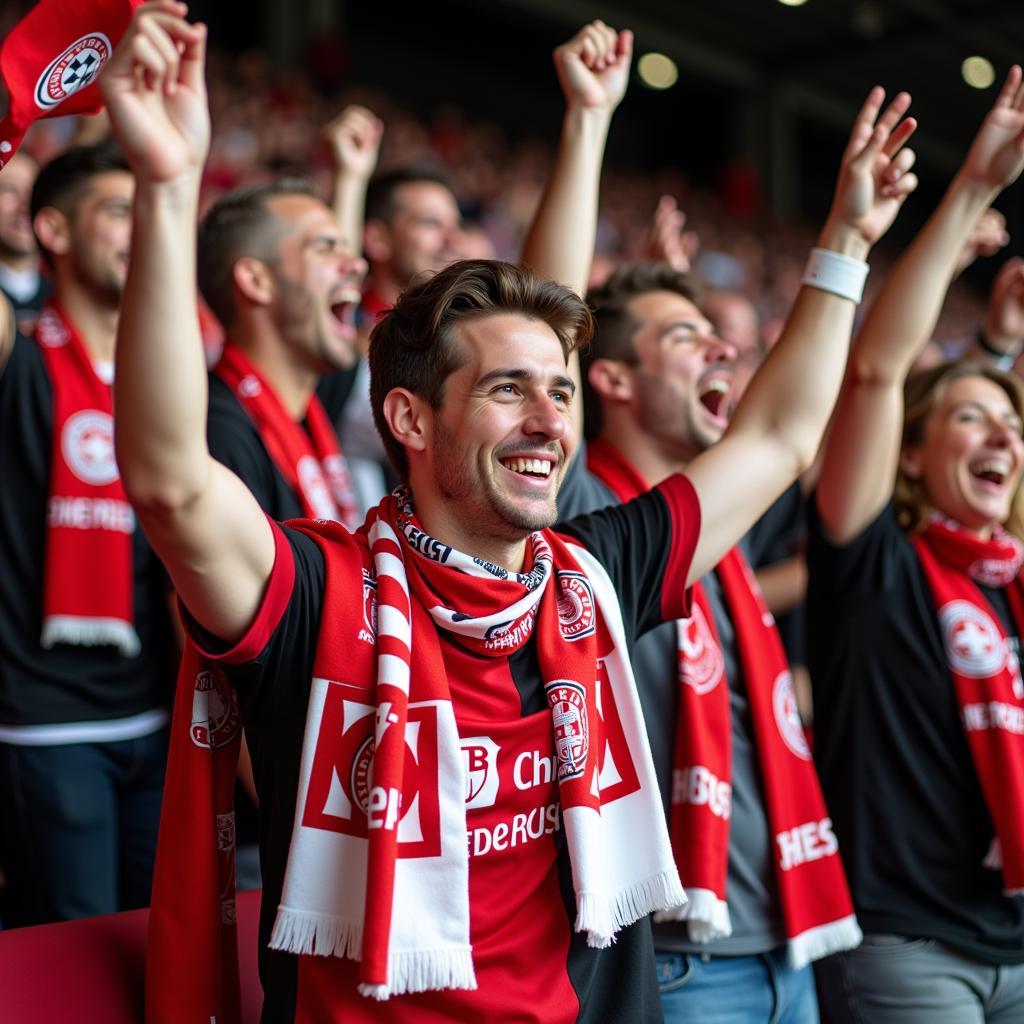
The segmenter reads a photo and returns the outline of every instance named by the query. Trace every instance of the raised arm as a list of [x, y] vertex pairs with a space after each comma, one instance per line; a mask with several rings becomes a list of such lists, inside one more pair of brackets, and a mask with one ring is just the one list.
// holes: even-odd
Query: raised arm
[[1020, 67], [1013, 67], [994, 106], [984, 120], [962, 165], [932, 216], [893, 269], [867, 317], [854, 346], [830, 434], [816, 498], [823, 524], [835, 542], [846, 543], [858, 535], [878, 514], [892, 496], [900, 450], [904, 382], [915, 359], [932, 334], [964, 245], [984, 212], [1001, 189], [1018, 177], [1024, 158], [1024, 91]]
[[[540, 276], [554, 280], [582, 296], [586, 292], [595, 247], [599, 188], [604, 149], [611, 118], [628, 85], [633, 39], [629, 29], [618, 33], [599, 20], [583, 27], [573, 38], [554, 51], [554, 64], [567, 103], [561, 137], [551, 175], [526, 238], [521, 262]], [[578, 352], [569, 357], [568, 371], [577, 388], [572, 412], [576, 433], [582, 437], [583, 423], [582, 379]]]
[[834, 292], [855, 292], [843, 282], [890, 225], [916, 180], [910, 172], [914, 154], [902, 147], [916, 126], [912, 119], [901, 120], [911, 101], [906, 93], [898, 95], [880, 117], [884, 91], [874, 88], [859, 113], [843, 157], [832, 207], [819, 239], [816, 263], [809, 265], [809, 273], [816, 274], [821, 286], [803, 285], [779, 341], [752, 379], [721, 441], [691, 462], [686, 472], [696, 488], [702, 509], [702, 527], [690, 576], [691, 583], [713, 567], [789, 484], [811, 465], [834, 404], [842, 378], [857, 301]]
[[2, 373], [13, 347], [15, 336], [15, 318], [13, 304], [0, 292], [0, 373]]
[[554, 63], [566, 101], [566, 111], [553, 170], [524, 244], [522, 262], [540, 276], [550, 278], [582, 295], [586, 291], [595, 244], [599, 186], [605, 144], [612, 115], [624, 95], [628, 82], [633, 43], [632, 32], [625, 30], [619, 33], [598, 20], [582, 28], [573, 38], [554, 51]]
[[366, 194], [369, 181], [376, 167], [383, 130], [383, 123], [367, 108], [351, 104], [325, 126], [323, 133], [330, 151], [333, 165], [331, 205], [349, 249], [357, 256], [362, 250]]
[[202, 626], [228, 643], [240, 637], [252, 619], [274, 564], [274, 543], [271, 529], [257, 502], [237, 477], [213, 460], [206, 445], [207, 386], [196, 304], [196, 221], [200, 177], [209, 142], [209, 115], [204, 83], [205, 27], [184, 22], [185, 5], [164, 1], [141, 6], [103, 75], [102, 88], [114, 131], [136, 178], [131, 256], [118, 331], [114, 392], [116, 453], [124, 486], [150, 541], [168, 569], [184, 603]]

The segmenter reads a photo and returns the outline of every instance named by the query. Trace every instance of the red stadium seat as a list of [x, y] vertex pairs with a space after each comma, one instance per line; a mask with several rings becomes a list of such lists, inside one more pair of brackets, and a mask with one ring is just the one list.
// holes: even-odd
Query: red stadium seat
[[[139, 1024], [143, 1015], [144, 971], [148, 909], [37, 927], [0, 931], [0, 1021], [9, 1024]], [[256, 952], [260, 893], [251, 891], [237, 894], [243, 1024], [258, 1022], [263, 994], [258, 980]]]

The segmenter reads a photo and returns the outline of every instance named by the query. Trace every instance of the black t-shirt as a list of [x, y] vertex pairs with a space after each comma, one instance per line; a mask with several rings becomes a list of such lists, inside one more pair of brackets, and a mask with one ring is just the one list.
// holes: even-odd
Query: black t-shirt
[[19, 298], [4, 288], [0, 282], [0, 294], [8, 300], [13, 308], [16, 323], [20, 331], [27, 331], [33, 329], [40, 313], [52, 290], [51, 281], [40, 272], [36, 288], [33, 293], [23, 298]]
[[[338, 1020], [421, 1021], [464, 1019], [611, 1022], [661, 1021], [649, 925], [645, 919], [620, 932], [615, 943], [605, 950], [592, 949], [573, 929], [575, 910], [568, 860], [557, 819], [557, 797], [545, 809], [552, 827], [530, 839], [553, 850], [543, 883], [526, 892], [512, 876], [494, 894], [501, 902], [501, 916], [545, 937], [539, 948], [526, 947], [515, 929], [498, 929], [500, 949], [518, 968], [504, 971], [500, 991], [483, 984], [477, 993], [449, 992], [400, 997], [375, 1005], [354, 994], [354, 965], [339, 959], [333, 967], [345, 981], [346, 1002]], [[301, 533], [285, 529], [296, 573], [289, 598], [275, 593], [276, 582], [287, 574], [276, 564], [261, 610], [245, 638], [225, 658], [225, 667], [239, 694], [260, 798], [264, 894], [261, 924], [261, 968], [266, 996], [263, 1021], [294, 1021], [300, 1004], [308, 1014], [312, 995], [303, 995], [299, 957], [267, 951], [267, 940], [280, 897], [292, 828], [312, 667], [319, 633], [325, 575], [324, 557], [316, 543]], [[679, 477], [664, 490], [653, 491], [636, 502], [570, 521], [561, 530], [584, 544], [604, 566], [618, 593], [628, 642], [665, 619], [683, 614], [683, 588], [663, 588], [664, 578], [684, 578], [695, 546], [699, 516], [692, 488]], [[484, 676], [515, 723], [548, 712], [533, 641], [506, 660], [473, 656], [440, 632], [449, 679], [460, 678], [471, 693]], [[471, 891], [475, 862], [498, 848], [498, 829], [489, 836], [479, 835], [469, 819]], [[485, 713], [472, 696], [455, 697], [456, 718], [463, 736], [459, 701], [473, 701], [469, 714], [475, 743], [481, 731], [510, 724], [476, 717]], [[531, 858], [501, 848], [510, 875]], [[486, 958], [485, 945], [473, 934], [475, 956]], [[271, 622], [266, 609], [276, 603], [285, 610]], [[211, 643], [192, 626], [204, 648]], [[534, 775], [533, 785], [552, 782]]]
[[[804, 550], [806, 543], [806, 500], [798, 480], [786, 490], [762, 516], [747, 535], [750, 553], [749, 560], [755, 571], [786, 560]], [[803, 664], [805, 660], [804, 645], [804, 606], [802, 602], [789, 611], [776, 617], [776, 624], [789, 660], [793, 664]]]
[[[982, 866], [995, 832], [962, 727], [931, 591], [913, 549], [889, 507], [852, 542], [841, 548], [829, 543], [812, 506], [810, 524], [807, 644], [815, 704], [815, 759], [840, 846], [860, 923], [865, 932], [887, 932], [937, 939], [987, 963], [1024, 963], [1024, 898], [1002, 896], [1002, 873]], [[1003, 591], [982, 588], [1014, 643], [1017, 636]]]
[[281, 521], [301, 517], [304, 513], [300, 499], [285, 480], [268, 453], [253, 421], [241, 404], [231, 387], [212, 372], [209, 376], [209, 400], [207, 434], [209, 450], [215, 459], [235, 472], [251, 491], [262, 508], [271, 518]]
[[46, 513], [52, 451], [53, 389], [36, 341], [17, 335], [6, 366], [0, 367], [0, 724], [16, 726], [108, 720], [134, 715], [169, 702], [178, 659], [169, 619], [167, 576], [137, 526], [133, 538], [134, 616], [142, 651], [135, 657], [124, 657], [114, 647], [59, 646], [45, 651], [40, 645]]

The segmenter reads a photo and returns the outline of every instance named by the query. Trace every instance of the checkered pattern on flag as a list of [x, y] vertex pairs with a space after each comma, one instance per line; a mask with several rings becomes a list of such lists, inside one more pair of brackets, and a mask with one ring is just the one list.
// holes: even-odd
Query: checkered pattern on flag
[[41, 118], [82, 113], [95, 113], [102, 109], [102, 102], [96, 82], [99, 73], [127, 28], [134, 9], [143, 0], [40, 0], [9, 34], [0, 50], [0, 72], [10, 97], [9, 109], [0, 123], [0, 170], [16, 151], [31, 124]]

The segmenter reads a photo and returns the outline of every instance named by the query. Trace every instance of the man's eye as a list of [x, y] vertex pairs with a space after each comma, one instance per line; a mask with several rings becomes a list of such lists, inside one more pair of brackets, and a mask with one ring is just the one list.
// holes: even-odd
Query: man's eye
[[571, 397], [570, 393], [563, 391], [552, 392], [551, 396], [553, 400], [562, 404], [567, 405], [571, 402]]

